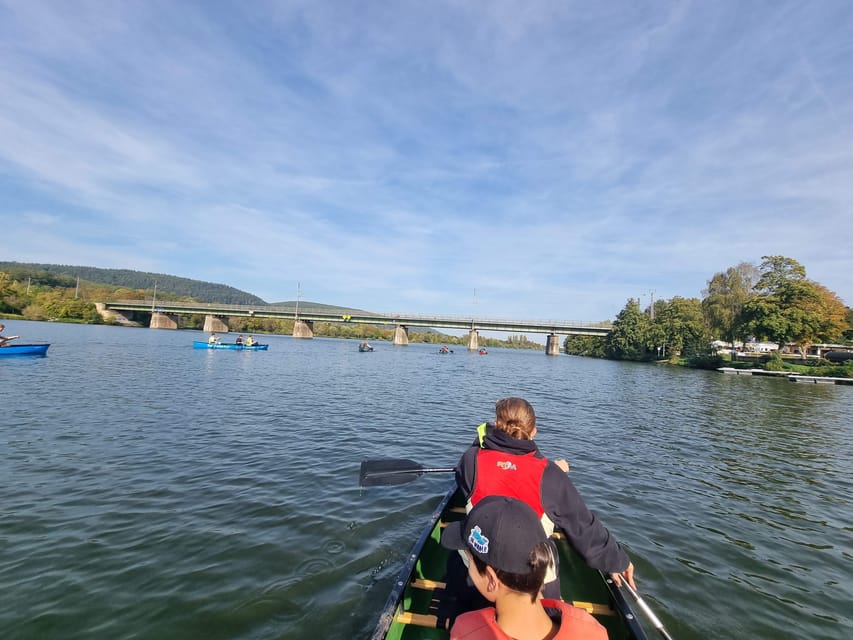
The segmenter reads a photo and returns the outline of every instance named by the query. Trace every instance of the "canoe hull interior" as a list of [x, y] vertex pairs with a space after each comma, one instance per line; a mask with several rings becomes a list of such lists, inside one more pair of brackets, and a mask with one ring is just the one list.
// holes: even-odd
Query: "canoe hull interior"
[[269, 344], [241, 345], [230, 343], [216, 343], [212, 344], [202, 341], [194, 341], [193, 346], [197, 349], [221, 349], [230, 350], [253, 351], [267, 351]]
[[0, 356], [45, 356], [50, 345], [49, 343], [45, 344], [21, 344], [11, 345], [4, 347], [0, 347]]
[[[443, 597], [448, 553], [439, 543], [444, 524], [464, 517], [464, 501], [454, 485], [435, 510], [430, 525], [426, 528], [409, 556], [383, 609], [370, 640], [447, 640], [450, 632], [435, 625], [439, 623], [437, 614]], [[637, 621], [636, 616], [620, 591], [606, 581], [600, 572], [590, 568], [574, 550], [564, 537], [558, 534], [554, 539], [560, 555], [560, 582], [563, 599], [588, 610], [607, 629], [610, 640], [648, 640], [648, 636]]]

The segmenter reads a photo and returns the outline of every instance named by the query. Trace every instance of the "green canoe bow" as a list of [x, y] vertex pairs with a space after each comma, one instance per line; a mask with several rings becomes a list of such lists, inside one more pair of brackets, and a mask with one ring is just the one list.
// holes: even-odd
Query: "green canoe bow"
[[[439, 622], [437, 612], [444, 593], [446, 564], [449, 552], [440, 545], [441, 532], [445, 523], [462, 519], [465, 513], [463, 497], [457, 492], [455, 482], [433, 513], [430, 522], [407, 557], [406, 562], [383, 609], [370, 640], [447, 640], [450, 632], [436, 626]], [[560, 556], [560, 582], [563, 599], [590, 612], [607, 629], [610, 640], [649, 640], [628, 602], [610, 580], [584, 562], [560, 532], [556, 532], [554, 537]]]

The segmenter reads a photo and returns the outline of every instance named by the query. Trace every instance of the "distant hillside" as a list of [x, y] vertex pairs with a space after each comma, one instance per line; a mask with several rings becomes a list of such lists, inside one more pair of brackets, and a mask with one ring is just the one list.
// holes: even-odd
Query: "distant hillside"
[[[308, 309], [320, 312], [333, 312], [362, 313], [368, 315], [375, 313], [373, 312], [350, 307], [343, 307], [336, 305], [332, 305], [304, 300], [300, 300], [299, 305], [300, 309]], [[269, 303], [272, 306], [294, 308], [298, 302], [290, 300], [281, 302]]]
[[152, 289], [156, 281], [158, 290], [167, 291], [181, 297], [185, 296], [193, 298], [201, 302], [235, 304], [246, 304], [267, 305], [265, 301], [254, 295], [230, 286], [163, 274], [121, 269], [107, 269], [79, 266], [10, 262], [0, 262], [0, 270], [9, 274], [12, 279], [21, 281], [31, 277], [34, 284], [57, 285], [68, 285], [68, 278], [75, 280], [79, 278], [90, 282], [141, 290]]

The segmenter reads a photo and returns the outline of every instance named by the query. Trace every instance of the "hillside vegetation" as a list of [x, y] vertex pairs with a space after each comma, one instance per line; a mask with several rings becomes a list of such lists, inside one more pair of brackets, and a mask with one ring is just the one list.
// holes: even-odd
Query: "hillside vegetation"
[[[265, 301], [255, 295], [226, 285], [190, 279], [171, 275], [122, 269], [105, 269], [93, 267], [34, 263], [0, 262], [0, 272], [6, 273], [11, 280], [27, 283], [31, 286], [64, 287], [76, 287], [77, 278], [88, 284], [103, 289], [112, 287], [114, 291], [130, 290], [146, 293], [149, 298], [153, 295], [153, 290], [156, 282], [159, 297], [161, 292], [175, 297], [171, 299], [191, 298], [199, 302], [231, 304], [246, 304], [267, 305]], [[111, 295], [110, 298], [121, 297]]]
[[[0, 317], [100, 324], [104, 322], [93, 303], [114, 300], [152, 300], [156, 281], [156, 300], [161, 301], [245, 304], [265, 307], [266, 302], [256, 296], [229, 286], [163, 274], [125, 270], [46, 264], [0, 262]], [[394, 328], [390, 326], [322, 322], [314, 324], [314, 332], [316, 336], [380, 340], [393, 340]], [[293, 319], [286, 319], [233, 317], [228, 320], [232, 332], [290, 335], [293, 331]], [[409, 341], [414, 342], [465, 344], [467, 337], [450, 336], [427, 328], [421, 332], [409, 332]], [[505, 341], [481, 337], [480, 345], [490, 347], [497, 346], [538, 349], [542, 347], [523, 336], [509, 336]], [[302, 300], [300, 308], [345, 313], [356, 313], [360, 310]], [[204, 325], [204, 314], [181, 316], [180, 328], [201, 330]], [[282, 306], [295, 307], [295, 301], [273, 303]], [[147, 317], [139, 321], [147, 323]]]

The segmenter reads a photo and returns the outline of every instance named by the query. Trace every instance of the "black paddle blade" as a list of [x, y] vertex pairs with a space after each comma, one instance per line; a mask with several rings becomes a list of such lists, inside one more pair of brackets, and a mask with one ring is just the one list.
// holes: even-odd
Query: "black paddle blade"
[[424, 467], [415, 461], [404, 459], [382, 459], [378, 460], [362, 460], [359, 477], [359, 486], [371, 486], [396, 485], [411, 482], [422, 474]]

